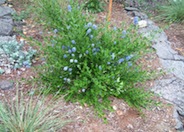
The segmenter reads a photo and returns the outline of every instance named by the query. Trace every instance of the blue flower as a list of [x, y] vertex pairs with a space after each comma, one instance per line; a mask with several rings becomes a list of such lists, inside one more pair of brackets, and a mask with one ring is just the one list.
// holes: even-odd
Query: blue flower
[[111, 56], [113, 60], [115, 57], [115, 53], [111, 53], [113, 54]]
[[92, 51], [95, 52], [98, 50], [95, 48], [93, 48]]
[[91, 46], [94, 47], [95, 45], [93, 42]]
[[67, 55], [65, 54], [64, 53], [63, 58], [67, 58]]
[[102, 70], [102, 66], [99, 66], [99, 70]]
[[68, 5], [68, 10], [70, 13], [72, 9], [71, 5]]
[[72, 68], [69, 68], [68, 71], [71, 72], [72, 70]]
[[119, 65], [120, 64], [125, 60], [122, 58], [118, 60]]
[[137, 25], [138, 23], [139, 18], [136, 16], [135, 16], [133, 20], [134, 25]]
[[73, 47], [72, 50], [72, 52], [76, 52], [76, 47]]
[[53, 29], [55, 30], [53, 31], [55, 34], [59, 32], [58, 31], [57, 29]]
[[125, 38], [126, 36], [126, 30], [123, 30], [122, 34], [122, 38]]
[[82, 92], [85, 92], [85, 89], [83, 87]]
[[75, 54], [71, 54], [73, 58], [75, 55]]
[[114, 27], [113, 30], [116, 31], [117, 29], [117, 27]]
[[86, 35], [90, 34], [92, 30], [89, 28], [86, 33]]
[[128, 66], [131, 67], [132, 66], [132, 62], [128, 62]]
[[78, 63], [78, 60], [75, 59], [74, 62], [77, 63]]
[[72, 44], [76, 44], [75, 40], [72, 40], [71, 42]]
[[75, 61], [72, 59], [70, 59], [70, 63], [73, 63]]
[[93, 24], [92, 28], [95, 30], [99, 27], [98, 26], [94, 24]]
[[114, 45], [118, 44], [116, 43], [118, 42], [114, 41]]
[[107, 62], [108, 65], [112, 64], [110, 63], [112, 62]]
[[67, 81], [69, 83], [72, 81], [68, 78]]
[[90, 51], [86, 50], [86, 54], [90, 53], [88, 52]]
[[131, 54], [130, 56], [126, 56], [126, 58], [124, 58], [128, 61], [133, 57]]
[[90, 35], [90, 39], [93, 39], [93, 35]]
[[64, 50], [66, 48], [63, 44], [62, 49]]
[[87, 25], [88, 28], [92, 26], [92, 23], [90, 21]]
[[70, 49], [69, 48], [68, 53], [72, 53], [72, 50]]
[[64, 81], [68, 80], [66, 79], [68, 78], [63, 78]]
[[69, 70], [68, 69], [68, 66], [66, 66], [62, 69], [65, 71]]

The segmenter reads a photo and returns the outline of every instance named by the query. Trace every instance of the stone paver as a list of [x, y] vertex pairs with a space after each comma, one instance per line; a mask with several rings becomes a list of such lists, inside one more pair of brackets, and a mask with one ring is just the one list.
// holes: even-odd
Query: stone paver
[[2, 80], [4, 81], [0, 81], [0, 89], [3, 90], [8, 90], [13, 88], [14, 87], [14, 83], [6, 80]]

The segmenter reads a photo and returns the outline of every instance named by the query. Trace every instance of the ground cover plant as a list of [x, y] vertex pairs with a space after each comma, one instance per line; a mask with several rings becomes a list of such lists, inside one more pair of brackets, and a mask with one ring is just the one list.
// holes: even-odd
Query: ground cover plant
[[37, 14], [46, 28], [52, 32], [51, 35], [45, 39], [44, 44], [40, 43], [41, 48], [45, 54], [45, 64], [42, 68], [40, 76], [42, 80], [46, 85], [51, 87], [50, 92], [55, 93], [64, 94], [67, 101], [79, 102], [84, 105], [85, 104], [93, 106], [100, 116], [103, 116], [103, 111], [111, 108], [110, 105], [110, 97], [122, 98], [130, 105], [138, 108], [147, 106], [150, 102], [150, 94], [139, 87], [138, 83], [143, 82], [148, 78], [148, 73], [142, 69], [137, 60], [146, 52], [149, 45], [146, 40], [136, 33], [136, 28], [133, 26], [127, 29], [119, 28], [109, 28], [109, 23], [96, 25], [94, 20], [89, 17], [88, 14], [83, 11], [83, 7], [79, 6], [76, 2], [71, 2], [65, 7], [61, 8], [59, 2], [55, 0], [40, 0], [36, 1], [37, 7]]
[[32, 61], [31, 61], [34, 56], [35, 54], [36, 56], [36, 50], [35, 50], [30, 47], [26, 50], [24, 48], [24, 42], [18, 42], [15, 40], [13, 40], [8, 42], [4, 41], [0, 42], [0, 52], [1, 58], [4, 62], [3, 64], [3, 61], [0, 65], [2, 68], [0, 68], [0, 74], [4, 73], [4, 69], [3, 67], [7, 66], [8, 64], [11, 69], [17, 69], [23, 67], [30, 68], [32, 64]]
[[169, 0], [169, 2], [165, 5], [160, 7], [159, 14], [159, 16], [157, 17], [159, 20], [163, 20], [167, 22], [183, 22], [184, 20], [184, 1], [182, 0]]
[[15, 99], [8, 100], [5, 95], [4, 100], [1, 100], [0, 105], [0, 131], [5, 132], [44, 132], [54, 132], [61, 129], [69, 120], [63, 119], [67, 115], [62, 115], [62, 113], [57, 112], [53, 112], [60, 106], [57, 101], [50, 100], [50, 101], [43, 96], [38, 96], [36, 97], [30, 94], [29, 96], [22, 92], [23, 91], [18, 91], [18, 87], [15, 98]]

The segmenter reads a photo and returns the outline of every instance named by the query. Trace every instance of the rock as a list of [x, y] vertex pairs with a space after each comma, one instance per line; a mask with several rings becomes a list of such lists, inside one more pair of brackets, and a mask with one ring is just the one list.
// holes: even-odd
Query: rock
[[0, 0], [0, 5], [4, 4], [6, 0]]
[[145, 14], [141, 12], [137, 11], [133, 11], [132, 15], [135, 16], [137, 16], [142, 20], [148, 19], [148, 16]]
[[0, 21], [0, 36], [7, 36], [11, 35], [13, 28], [14, 27], [10, 24], [5, 22]]
[[147, 21], [143, 20], [139, 21], [138, 24], [139, 28], [142, 28], [147, 27]]
[[10, 16], [14, 13], [16, 12], [12, 9], [13, 8], [2, 6], [0, 6], [0, 17], [6, 16]]
[[116, 112], [117, 108], [118, 110], [117, 106], [113, 105], [112, 109], [113, 108]]
[[158, 94], [162, 96], [164, 98], [176, 105], [178, 113], [182, 115], [184, 112], [184, 93], [183, 95], [184, 91], [184, 80], [174, 77], [173, 78], [160, 80], [155, 81], [155, 85], [152, 89], [152, 91], [153, 91]]
[[4, 81], [0, 81], [0, 89], [2, 90], [6, 90], [13, 89], [14, 83], [6, 80], [2, 80]]
[[13, 25], [13, 18], [12, 20], [11, 16], [4, 16], [0, 18], [1, 23], [2, 22], [5, 22]]
[[125, 10], [128, 11], [140, 11], [136, 8], [132, 7], [125, 7]]
[[133, 125], [132, 124], [128, 124], [127, 127], [129, 129], [133, 129]]
[[181, 131], [183, 131], [184, 129], [183, 124], [179, 115], [176, 107], [174, 109], [173, 116], [175, 119], [176, 120], [176, 124], [175, 129]]
[[7, 36], [0, 36], [0, 42], [6, 41], [4, 42], [9, 41], [15, 41], [16, 39], [16, 37], [14, 35], [13, 37]]
[[184, 61], [180, 60], [171, 60], [173, 59], [170, 60], [164, 59], [159, 60], [161, 61], [161, 63], [165, 69], [169, 72], [173, 74], [177, 77], [181, 79], [184, 79]]

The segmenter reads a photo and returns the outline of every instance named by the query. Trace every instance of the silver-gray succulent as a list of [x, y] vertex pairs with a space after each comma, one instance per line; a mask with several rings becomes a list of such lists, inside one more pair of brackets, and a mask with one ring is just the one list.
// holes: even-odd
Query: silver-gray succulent
[[31, 47], [27, 50], [24, 49], [24, 43], [22, 42], [17, 42], [16, 40], [13, 40], [9, 41], [0, 41], [0, 74], [4, 73], [4, 71], [3, 67], [9, 68], [11, 71], [11, 69], [15, 69], [23, 67], [27, 67], [28, 68], [32, 65], [32, 61], [31, 60], [36, 53], [36, 50], [32, 49]]

